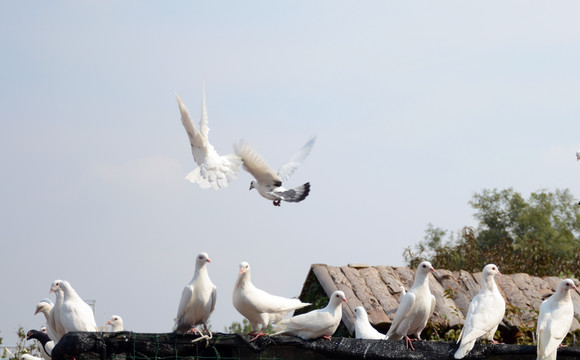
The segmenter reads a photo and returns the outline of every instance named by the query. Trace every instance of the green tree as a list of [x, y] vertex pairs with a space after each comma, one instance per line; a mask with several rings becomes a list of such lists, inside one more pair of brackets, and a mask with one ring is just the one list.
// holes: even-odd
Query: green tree
[[524, 272], [538, 276], [554, 275], [569, 276], [577, 276], [580, 269], [580, 207], [576, 206], [576, 201], [568, 190], [557, 190], [553, 193], [542, 190], [531, 194], [528, 200], [510, 188], [505, 190], [483, 190], [480, 194], [475, 194], [469, 204], [476, 210], [474, 217], [479, 223], [476, 228], [466, 227], [455, 233], [436, 227], [431, 224], [427, 226], [424, 240], [413, 248], [409, 247], [405, 250], [404, 256], [408, 265], [413, 267], [426, 258], [438, 267], [453, 270], [480, 271], [488, 262], [494, 262], [506, 273]]
[[[6, 358], [12, 360], [18, 360], [22, 354], [29, 354], [40, 358], [40, 345], [36, 341], [32, 342], [27, 342], [26, 337], [26, 333], [23, 327], [19, 326], [17, 333], [18, 338], [16, 346], [11, 351], [4, 347], [4, 351], [0, 354], [2, 358]], [[2, 340], [0, 337], [0, 345]]]
[[[251, 332], [252, 332], [252, 327], [248, 320], [244, 318], [242, 321], [242, 323], [234, 321], [231, 325], [225, 328], [225, 332], [231, 334], [247, 334]], [[273, 329], [271, 325], [268, 325], [268, 326], [263, 332], [267, 334], [273, 333]]]

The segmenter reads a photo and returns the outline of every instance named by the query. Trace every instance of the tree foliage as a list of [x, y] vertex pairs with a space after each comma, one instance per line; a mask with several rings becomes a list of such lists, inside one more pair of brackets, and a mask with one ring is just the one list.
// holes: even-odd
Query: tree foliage
[[408, 266], [415, 267], [423, 260], [428, 259], [437, 267], [454, 271], [461, 270], [472, 272], [480, 271], [487, 263], [495, 263], [506, 273], [524, 272], [535, 276], [578, 276], [580, 269], [580, 208], [568, 190], [557, 190], [553, 193], [543, 190], [532, 193], [527, 200], [520, 194], [510, 188], [505, 190], [485, 190], [475, 194], [469, 203], [475, 210], [474, 218], [480, 223], [475, 227], [465, 227], [456, 233], [436, 227], [431, 224], [427, 226], [425, 237], [413, 250], [409, 246], [405, 251], [404, 256]]

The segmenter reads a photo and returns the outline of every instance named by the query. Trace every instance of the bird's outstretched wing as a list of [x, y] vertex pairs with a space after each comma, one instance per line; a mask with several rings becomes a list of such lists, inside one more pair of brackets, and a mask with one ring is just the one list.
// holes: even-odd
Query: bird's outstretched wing
[[278, 174], [283, 182], [287, 181], [296, 170], [303, 162], [307, 158], [311, 151], [313, 147], [316, 140], [316, 136], [312, 136], [306, 143], [297, 153], [293, 155], [291, 159], [279, 169]]
[[[200, 159], [196, 150], [203, 150], [207, 148], [208, 144], [207, 136], [197, 130], [194, 126], [186, 107], [182, 102], [180, 98], [176, 95], [178, 105], [180, 110], [182, 123], [187, 133], [192, 149], [193, 156], [195, 161], [201, 166], [202, 159]], [[205, 111], [205, 101], [202, 105], [202, 124], [203, 122], [203, 118], [205, 113], [205, 117], [206, 129], [207, 127], [207, 111]]]
[[242, 142], [234, 144], [234, 150], [237, 156], [239, 156], [242, 160], [244, 169], [250, 173], [259, 183], [277, 186], [281, 186], [282, 180], [276, 172], [270, 168], [263, 158], [247, 143], [242, 141]]

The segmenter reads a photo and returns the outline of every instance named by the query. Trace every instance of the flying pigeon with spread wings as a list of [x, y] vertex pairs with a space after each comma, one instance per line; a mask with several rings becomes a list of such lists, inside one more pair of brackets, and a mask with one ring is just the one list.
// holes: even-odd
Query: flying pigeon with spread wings
[[199, 166], [188, 174], [185, 178], [191, 182], [199, 184], [201, 188], [211, 188], [218, 190], [227, 187], [230, 181], [235, 180], [239, 171], [239, 167], [242, 163], [238, 156], [231, 154], [220, 156], [209, 142], [208, 134], [209, 132], [207, 111], [205, 101], [205, 85], [204, 85], [202, 101], [202, 111], [199, 131], [195, 128], [190, 117], [187, 109], [181, 100], [179, 96], [176, 96], [181, 115], [181, 120], [189, 139], [194, 160]]
[[296, 170], [303, 162], [310, 153], [316, 140], [316, 137], [312, 137], [293, 157], [276, 172], [268, 166], [268, 164], [262, 158], [249, 144], [242, 142], [238, 144], [234, 144], [235, 153], [242, 159], [244, 168], [256, 179], [250, 183], [250, 190], [256, 188], [261, 196], [269, 200], [273, 201], [274, 206], [279, 206], [282, 200], [289, 202], [299, 202], [305, 199], [309, 195], [310, 189], [310, 182], [294, 188], [288, 189], [282, 186], [283, 182], [287, 181]]

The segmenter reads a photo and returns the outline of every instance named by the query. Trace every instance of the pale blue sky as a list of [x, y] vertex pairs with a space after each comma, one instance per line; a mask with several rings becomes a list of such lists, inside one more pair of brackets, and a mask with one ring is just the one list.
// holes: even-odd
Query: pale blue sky
[[[537, 189], [580, 191], [575, 151], [580, 148], [578, 116], [580, 112], [580, 6], [577, 2], [501, 1], [472, 2], [380, 1], [249, 1], [210, 2], [96, 1], [6, 2], [0, 2], [0, 173], [2, 180], [0, 209], [2, 245], [0, 311], [0, 333], [5, 345], [13, 345], [18, 324], [28, 329], [41, 327], [43, 319], [33, 314], [36, 303], [47, 296], [51, 280], [67, 279], [83, 298], [96, 300], [96, 321], [101, 326], [114, 313], [122, 316], [129, 331], [163, 332], [170, 331], [182, 290], [193, 274], [195, 254], [205, 250], [211, 256], [210, 275], [218, 287], [218, 303], [211, 319], [214, 331], [242, 318], [231, 305], [231, 293], [241, 260], [250, 262], [255, 285], [276, 295], [298, 296], [311, 263], [403, 265], [402, 250], [422, 240], [427, 223], [453, 230], [475, 223], [467, 201], [481, 189], [512, 187], [526, 196]], [[174, 96], [178, 93], [198, 123], [203, 79], [206, 83], [210, 138], [219, 153], [231, 153], [233, 143], [244, 138], [276, 169], [314, 134], [319, 136], [313, 152], [288, 185], [312, 182], [312, 192], [304, 202], [276, 208], [249, 188], [250, 176], [244, 172], [224, 191], [203, 190], [183, 177], [195, 167]]]

